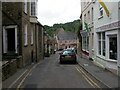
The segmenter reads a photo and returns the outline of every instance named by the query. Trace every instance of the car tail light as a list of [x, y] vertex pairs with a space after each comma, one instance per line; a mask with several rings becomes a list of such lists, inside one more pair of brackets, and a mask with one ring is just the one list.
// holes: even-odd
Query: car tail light
[[73, 55], [73, 57], [76, 57], [76, 55]]
[[64, 57], [61, 53], [60, 56], [60, 57]]

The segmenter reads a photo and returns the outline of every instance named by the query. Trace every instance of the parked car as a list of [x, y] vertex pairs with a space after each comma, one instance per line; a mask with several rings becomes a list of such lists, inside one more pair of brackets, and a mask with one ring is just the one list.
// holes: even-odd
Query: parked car
[[67, 61], [71, 61], [75, 63], [76, 63], [77, 58], [76, 53], [72, 50], [63, 50], [60, 54], [60, 63], [67, 62]]

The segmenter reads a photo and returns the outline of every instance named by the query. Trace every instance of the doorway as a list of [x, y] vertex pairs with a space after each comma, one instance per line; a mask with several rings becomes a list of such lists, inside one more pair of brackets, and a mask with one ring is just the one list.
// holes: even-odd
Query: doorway
[[3, 52], [6, 53], [17, 53], [17, 27], [15, 26], [5, 26], [7, 27], [3, 27], [3, 48], [4, 46], [3, 50], [4, 48]]
[[7, 35], [7, 51], [10, 52], [15, 52], [15, 28], [8, 28], [10, 29], [6, 29]]

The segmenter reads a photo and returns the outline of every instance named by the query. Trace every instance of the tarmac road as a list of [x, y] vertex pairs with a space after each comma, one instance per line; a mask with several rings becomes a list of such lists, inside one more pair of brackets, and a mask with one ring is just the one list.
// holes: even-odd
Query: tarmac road
[[78, 64], [77, 62], [76, 64], [68, 63], [60, 64], [59, 61], [59, 54], [57, 54], [59, 53], [55, 54], [50, 57], [46, 58], [39, 63], [33, 66], [26, 74], [22, 79], [15, 83], [14, 88], [18, 88], [16, 89], [23, 88], [35, 88], [33, 89], [38, 88], [101, 88], [99, 89], [103, 88], [107, 88], [107, 87], [98, 81], [93, 77], [88, 74], [90, 73], [85, 72]]

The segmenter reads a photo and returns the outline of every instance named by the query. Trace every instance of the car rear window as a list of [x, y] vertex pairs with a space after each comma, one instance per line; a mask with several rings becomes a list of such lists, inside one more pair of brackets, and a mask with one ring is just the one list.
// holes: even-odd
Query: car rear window
[[65, 51], [64, 50], [63, 55], [70, 54], [75, 54], [75, 52], [73, 51]]

